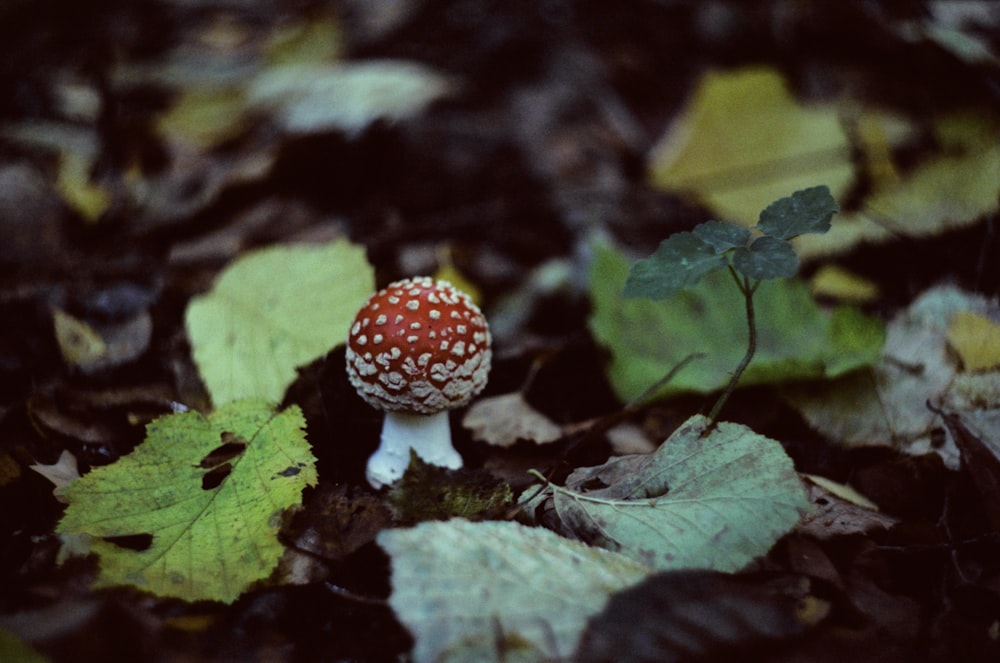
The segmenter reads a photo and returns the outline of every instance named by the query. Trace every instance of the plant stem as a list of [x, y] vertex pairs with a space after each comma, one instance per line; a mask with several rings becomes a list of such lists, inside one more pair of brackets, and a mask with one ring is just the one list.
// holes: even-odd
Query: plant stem
[[719, 413], [724, 405], [735, 390], [740, 378], [750, 363], [756, 351], [757, 335], [753, 297], [755, 291], [761, 282], [752, 280], [747, 276], [738, 274], [730, 264], [729, 270], [745, 299], [745, 305], [748, 328], [748, 337], [747, 350], [743, 358], [732, 374], [731, 378], [710, 412], [708, 416], [710, 423], [705, 432], [710, 431], [715, 425]]

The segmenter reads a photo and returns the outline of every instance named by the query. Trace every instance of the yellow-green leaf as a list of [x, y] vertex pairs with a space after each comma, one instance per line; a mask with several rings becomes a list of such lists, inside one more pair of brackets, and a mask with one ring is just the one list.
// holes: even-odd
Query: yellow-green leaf
[[835, 265], [828, 264], [820, 267], [810, 280], [810, 288], [814, 295], [829, 297], [842, 301], [857, 303], [864, 303], [873, 301], [879, 297], [879, 289], [877, 284], [848, 270]]
[[961, 358], [964, 368], [969, 371], [987, 370], [1000, 367], [1000, 325], [987, 316], [968, 311], [958, 311], [952, 318], [947, 329], [947, 339], [949, 344]]
[[324, 245], [296, 245], [270, 247], [245, 254], [225, 269], [210, 292], [193, 299], [187, 310], [186, 322], [195, 361], [215, 406], [243, 397], [259, 397], [278, 402], [296, 376], [295, 368], [314, 360], [345, 341], [354, 315], [374, 289], [374, 276], [363, 249], [343, 239]]
[[110, 194], [100, 185], [91, 180], [90, 172], [93, 165], [93, 158], [88, 154], [65, 149], [61, 154], [56, 185], [57, 190], [64, 201], [88, 222], [95, 222], [108, 208], [112, 202]]
[[91, 550], [100, 557], [100, 573], [95, 586], [131, 585], [155, 594], [185, 599], [232, 602], [253, 583], [270, 575], [284, 550], [277, 536], [285, 510], [300, 502], [302, 489], [316, 482], [315, 460], [305, 439], [303, 416], [296, 406], [276, 413], [268, 403], [257, 399], [232, 403], [206, 417], [194, 411], [160, 417], [148, 425], [146, 440], [131, 453], [110, 465], [97, 468], [58, 492], [70, 503], [56, 531], [64, 535], [84, 535], [92, 538]]
[[650, 169], [653, 184], [664, 189], [691, 194], [724, 219], [751, 225], [756, 222], [758, 211], [787, 194], [822, 182], [828, 185], [835, 198], [839, 198], [851, 183], [854, 175], [850, 156], [851, 148], [837, 111], [831, 107], [806, 107], [793, 97], [780, 73], [772, 69], [757, 67], [728, 72], [711, 72], [705, 75], [680, 118], [653, 150]]
[[956, 113], [941, 118], [934, 127], [942, 150], [903, 176], [879, 180], [875, 189], [864, 201], [861, 210], [839, 216], [830, 232], [822, 236], [802, 236], [794, 240], [796, 251], [802, 259], [839, 254], [861, 243], [882, 243], [903, 237], [928, 237], [971, 224], [1000, 208], [1000, 126], [987, 117], [973, 113]]

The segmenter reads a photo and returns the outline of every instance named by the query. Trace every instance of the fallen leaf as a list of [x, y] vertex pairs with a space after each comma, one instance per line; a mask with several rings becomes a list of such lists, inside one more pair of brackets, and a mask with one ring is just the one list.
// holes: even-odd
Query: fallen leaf
[[854, 179], [850, 143], [842, 127], [838, 111], [831, 107], [802, 105], [792, 96], [781, 74], [774, 69], [757, 67], [724, 72], [716, 71], [705, 74], [680, 117], [653, 149], [649, 166], [653, 185], [668, 190], [689, 193], [707, 205], [722, 219], [753, 225], [759, 210], [791, 191], [804, 189], [818, 182], [827, 184], [836, 198], [840, 198]]
[[53, 309], [53, 321], [56, 338], [61, 354], [66, 362], [86, 373], [93, 373], [124, 364], [137, 358], [147, 350], [152, 336], [152, 321], [148, 312], [144, 309], [121, 321], [96, 323], [92, 324], [60, 309]]
[[784, 534], [792, 528], [808, 507], [800, 481], [781, 445], [739, 424], [722, 422], [708, 432], [708, 419], [699, 415], [688, 420], [651, 455], [614, 457], [602, 466], [576, 469], [567, 479], [565, 488], [550, 484], [522, 505], [534, 513], [554, 507], [562, 534], [624, 554], [654, 570], [694, 568], [735, 571], [766, 552]]
[[[997, 305], [982, 297], [968, 294], [953, 286], [940, 286], [925, 292], [889, 323], [881, 361], [870, 368], [858, 371], [828, 383], [798, 386], [785, 392], [787, 398], [813, 427], [829, 438], [847, 446], [875, 445], [892, 446], [913, 454], [938, 452], [950, 467], [957, 468], [958, 456], [954, 444], [932, 445], [932, 430], [942, 427], [941, 417], [926, 406], [928, 402], [946, 402], [961, 409], [969, 408], [978, 396], [970, 392], [963, 398], [967, 406], [948, 400], [954, 386], [971, 383], [957, 381], [958, 367], [947, 347], [948, 322], [961, 310], [990, 316], [998, 312]], [[988, 389], [988, 382], [979, 382], [979, 388]]]
[[242, 89], [236, 87], [204, 86], [184, 90], [173, 104], [157, 121], [157, 131], [175, 143], [183, 141], [200, 150], [208, 150], [236, 137], [249, 127], [249, 118]]
[[425, 522], [412, 528], [383, 530], [376, 540], [391, 558], [392, 593], [388, 601], [398, 617], [414, 637], [413, 658], [414, 662], [504, 660], [507, 648], [536, 660], [563, 660], [571, 654], [588, 617], [601, 609], [610, 593], [633, 584], [649, 573], [645, 567], [621, 555], [567, 540], [546, 529], [528, 527], [512, 522], [472, 522], [456, 519], [445, 522]]
[[295, 63], [270, 67], [254, 78], [248, 92], [248, 104], [252, 109], [274, 113], [286, 131], [294, 133], [312, 133], [333, 130], [343, 131], [349, 137], [359, 136], [375, 120], [397, 122], [420, 113], [432, 102], [448, 94], [452, 87], [447, 78], [428, 67], [415, 62], [386, 60], [360, 60], [349, 63]]
[[60, 309], [56, 308], [52, 311], [54, 328], [56, 340], [64, 360], [71, 365], [89, 365], [100, 361], [107, 354], [107, 347], [101, 335], [91, 325]]
[[58, 491], [80, 477], [75, 456], [67, 450], [63, 450], [55, 464], [48, 464], [36, 463], [29, 466], [29, 468], [40, 474], [53, 484], [57, 499], [66, 502]]
[[[745, 300], [728, 272], [723, 270], [705, 275], [697, 285], [661, 301], [621, 298], [629, 269], [627, 258], [608, 245], [595, 244], [589, 284], [593, 305], [589, 326], [596, 340], [609, 350], [608, 378], [621, 401], [631, 402], [694, 352], [706, 355], [685, 366], [657, 394], [661, 396], [690, 392], [709, 393], [724, 387], [746, 351], [747, 325], [744, 315]], [[758, 332], [757, 354], [740, 381], [740, 385], [765, 384], [814, 377], [835, 377], [876, 361], [885, 336], [882, 323], [848, 306], [838, 306], [827, 312], [816, 303], [803, 282], [792, 279], [763, 281], [754, 295]]]
[[822, 476], [810, 474], [801, 474], [808, 484], [812, 484], [820, 488], [825, 492], [830, 494], [841, 500], [862, 508], [874, 511], [878, 510], [877, 505], [869, 499], [857, 491], [851, 486], [834, 481]]
[[974, 427], [967, 426], [962, 415], [952, 412], [940, 412], [948, 431], [960, 452], [963, 470], [971, 480], [972, 485], [982, 498], [983, 510], [987, 520], [994, 531], [1000, 531], [1000, 442], [994, 437], [990, 443], [978, 435]]
[[822, 266], [817, 270], [809, 281], [810, 289], [815, 296], [828, 297], [840, 301], [858, 304], [871, 302], [877, 299], [879, 295], [878, 285], [871, 281], [838, 266], [828, 264]]
[[56, 182], [56, 189], [65, 202], [88, 222], [96, 222], [111, 205], [112, 197], [104, 187], [92, 181], [90, 173], [94, 163], [93, 155], [65, 149], [61, 154]]
[[969, 225], [1000, 208], [1000, 129], [990, 117], [970, 112], [958, 112], [938, 119], [935, 128], [941, 147], [916, 168], [896, 179], [890, 178], [883, 181], [866, 197], [859, 211], [841, 214], [829, 233], [821, 236], [807, 235], [794, 239], [795, 249], [803, 260], [842, 253], [860, 243], [882, 243], [902, 237], [928, 237]]
[[969, 311], [958, 311], [952, 317], [947, 329], [947, 342], [958, 355], [965, 371], [981, 371], [1000, 368], [1000, 325], [987, 316]]
[[276, 246], [249, 252], [230, 264], [220, 275], [211, 291], [191, 300], [186, 313], [186, 323], [195, 362], [216, 407], [242, 397], [261, 397], [277, 402], [296, 377], [295, 368], [319, 357], [345, 341], [354, 315], [374, 289], [374, 275], [362, 249], [343, 239], [323, 245], [300, 245]]
[[161, 596], [174, 596], [188, 601], [213, 600], [231, 603], [253, 583], [267, 577], [277, 564], [284, 548], [277, 537], [284, 511], [300, 501], [303, 488], [316, 483], [315, 461], [304, 435], [305, 421], [295, 405], [279, 413], [262, 400], [245, 400], [228, 404], [206, 417], [194, 411], [163, 416], [148, 424], [146, 441], [113, 464], [97, 468], [58, 491], [69, 504], [56, 530], [61, 535], [90, 536], [91, 550], [100, 557], [100, 571], [95, 587], [130, 585]]
[[877, 529], [887, 529], [898, 522], [898, 519], [878, 512], [876, 505], [849, 487], [834, 483], [821, 477], [806, 476], [807, 481], [808, 499], [814, 508], [811, 512], [804, 515], [796, 530], [820, 540], [825, 540], [838, 536], [857, 534], [866, 534]]
[[614, 594], [602, 612], [592, 617], [572, 660], [581, 663], [605, 663], [609, 661], [660, 661], [667, 662], [723, 660], [766, 660], [766, 643], [781, 642], [800, 636], [829, 613], [830, 603], [810, 594], [808, 580], [801, 576], [776, 576], [767, 580], [706, 571], [676, 571], [656, 574], [637, 585]]
[[469, 408], [462, 421], [463, 426], [472, 432], [473, 438], [494, 446], [507, 447], [511, 446], [519, 440], [531, 441], [537, 444], [546, 444], [562, 438], [561, 428], [529, 405], [525, 400], [521, 391], [480, 399]]
[[50, 659], [40, 653], [34, 649], [27, 643], [6, 628], [0, 628], [0, 660], [9, 661], [19, 663], [49, 663]]

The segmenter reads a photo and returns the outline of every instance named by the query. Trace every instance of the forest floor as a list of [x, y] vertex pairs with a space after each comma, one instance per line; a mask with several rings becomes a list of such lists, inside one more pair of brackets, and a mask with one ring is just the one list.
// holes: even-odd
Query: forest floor
[[[356, 661], [439, 660], [541, 660], [1000, 661], [1000, 17], [992, 2], [498, 2], [471, 0], [241, 2], [146, 0], [140, 2], [0, 3], [0, 602], [0, 661]], [[365, 461], [377, 446], [382, 416], [356, 396], [343, 370], [345, 330], [327, 334], [307, 314], [288, 325], [329, 342], [301, 366], [278, 402], [301, 410], [317, 475], [276, 529], [285, 554], [277, 569], [232, 600], [190, 600], [107, 581], [97, 555], [67, 555], [74, 539], [58, 528], [68, 499], [53, 488], [128, 456], [146, 437], [146, 424], [175, 412], [211, 412], [213, 389], [195, 358], [187, 308], [237, 259], [269, 246], [327, 245], [340, 239], [362, 248], [378, 287], [417, 273], [442, 275], [472, 290], [493, 329], [493, 366], [483, 398], [520, 395], [476, 424], [452, 412], [452, 431], [467, 468], [455, 476], [426, 470], [403, 493], [373, 490], [365, 480]], [[758, 367], [721, 415], [779, 443], [801, 477], [811, 506], [750, 563], [690, 565], [607, 590], [615, 609], [582, 613], [579, 645], [517, 594], [543, 636], [502, 608], [482, 631], [450, 643], [390, 599], [401, 540], [379, 534], [458, 514], [478, 523], [532, 522], [568, 535], [573, 528], [516, 501], [544, 488], [530, 468], [563, 487], [576, 471], [628, 454], [648, 455], [692, 415], [710, 411], [722, 383], [698, 382], [697, 358], [656, 398], [632, 399], [690, 352], [683, 339], [733, 338], [725, 356], [741, 357], [747, 325], [741, 303], [680, 338], [657, 326], [652, 354], [620, 321], [644, 318], [616, 301], [617, 283], [594, 265], [648, 257], [667, 236], [715, 218], [749, 225], [770, 201], [817, 184], [831, 187], [841, 208], [829, 235], [796, 245], [815, 321], [842, 304], [884, 331], [885, 347], [861, 359], [832, 356], [826, 336], [803, 355], [778, 347], [801, 320], [764, 320]], [[453, 482], [487, 496], [482, 509], [456, 510], [445, 496]], [[115, 544], [141, 554], [150, 535], [124, 531]], [[852, 389], [851, 379], [876, 384], [871, 402]], [[855, 371], [835, 375], [837, 360], [854, 361]]]

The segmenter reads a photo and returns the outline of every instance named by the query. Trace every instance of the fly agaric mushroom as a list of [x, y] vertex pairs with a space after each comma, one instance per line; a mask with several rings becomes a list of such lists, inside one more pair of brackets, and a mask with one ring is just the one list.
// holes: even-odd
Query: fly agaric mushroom
[[368, 460], [366, 476], [371, 486], [378, 488], [398, 480], [409, 465], [411, 449], [427, 463], [453, 469], [462, 468], [462, 459], [452, 446], [447, 410], [465, 405], [485, 387], [491, 362], [490, 335], [485, 318], [468, 296], [447, 282], [424, 276], [394, 282], [370, 297], [358, 313], [350, 329], [346, 352], [346, 366], [350, 382], [367, 403], [385, 412], [380, 447]]

